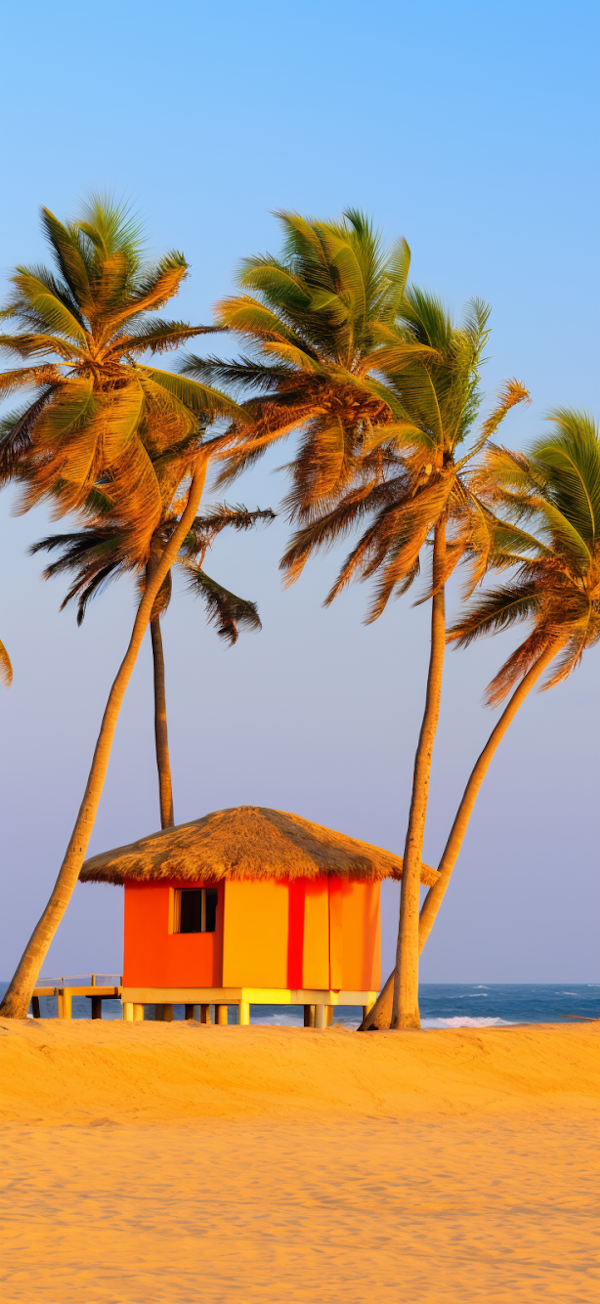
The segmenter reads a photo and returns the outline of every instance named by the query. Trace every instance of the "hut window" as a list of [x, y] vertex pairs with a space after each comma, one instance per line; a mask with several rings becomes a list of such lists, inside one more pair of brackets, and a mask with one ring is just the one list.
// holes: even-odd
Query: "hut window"
[[175, 892], [174, 931], [182, 933], [195, 933], [214, 932], [216, 928], [216, 918], [218, 893], [216, 889], [184, 889]]

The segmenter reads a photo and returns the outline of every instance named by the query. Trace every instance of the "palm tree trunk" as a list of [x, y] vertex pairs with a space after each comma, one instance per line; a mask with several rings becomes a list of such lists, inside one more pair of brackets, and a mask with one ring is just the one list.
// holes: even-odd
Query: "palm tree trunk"
[[399, 927], [394, 984], [392, 1028], [420, 1028], [418, 1000], [418, 950], [420, 884], [424, 836], [433, 748], [438, 725], [446, 639], [445, 620], [445, 594], [442, 582], [446, 563], [446, 524], [444, 519], [436, 526], [433, 553], [433, 588], [439, 586], [432, 600], [431, 643], [425, 709], [415, 759], [412, 793], [403, 862]]
[[[527, 696], [562, 645], [560, 640], [551, 644], [530, 670], [514, 693], [491, 734], [472, 771], [461, 800], [439, 867], [440, 879], [429, 891], [421, 909], [419, 924], [419, 956], [424, 947], [444, 897], [465, 836], [477, 796], [497, 747]], [[388, 978], [367, 1018], [360, 1024], [359, 1031], [389, 1028], [392, 1016], [394, 971]]]
[[162, 829], [174, 826], [174, 816], [166, 705], [164, 653], [160, 625], [160, 617], [156, 616], [150, 622], [153, 658], [154, 694], [154, 714], [155, 740], [159, 787], [161, 825]]
[[7, 1017], [26, 1017], [31, 997], [42, 965], [52, 940], [67, 908], [84, 861], [102, 793], [115, 730], [121, 706], [150, 618], [155, 598], [162, 583], [171, 566], [196, 514], [206, 478], [207, 456], [201, 453], [195, 465], [186, 508], [164, 551], [150, 582], [146, 588], [138, 608], [129, 645], [111, 689], [105, 710], [84, 795], [62, 865], [48, 903], [30, 938], [0, 1007], [0, 1015]]
[[420, 950], [425, 945], [445, 894], [466, 834], [477, 796], [496, 750], [521, 706], [533, 687], [562, 646], [562, 640], [555, 640], [548, 646], [514, 692], [481, 753], [472, 771], [463, 794], [439, 867], [440, 880], [429, 890], [422, 907], [419, 926], [419, 938]]

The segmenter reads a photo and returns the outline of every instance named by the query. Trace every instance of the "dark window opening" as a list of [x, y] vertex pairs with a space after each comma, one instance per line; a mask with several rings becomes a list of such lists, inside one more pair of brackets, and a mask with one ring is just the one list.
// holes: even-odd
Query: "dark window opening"
[[200, 933], [216, 931], [216, 920], [218, 893], [216, 889], [197, 889], [195, 890], [181, 890], [177, 894], [175, 922], [175, 931], [182, 933]]

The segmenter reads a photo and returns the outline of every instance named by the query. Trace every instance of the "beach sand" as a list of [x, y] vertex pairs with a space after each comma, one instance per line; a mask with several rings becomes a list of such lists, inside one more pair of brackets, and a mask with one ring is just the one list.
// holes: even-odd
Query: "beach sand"
[[61, 1304], [182, 1304], [188, 1301], [245, 1304], [396, 1304], [555, 1302], [596, 1304], [599, 1293], [597, 1250], [599, 1160], [597, 1131], [600, 1025], [539, 1026], [357, 1035], [336, 1027], [323, 1031], [282, 1027], [212, 1028], [176, 1023], [0, 1021], [0, 1119], [2, 1127], [2, 1169], [0, 1279], [3, 1304], [32, 1300]]

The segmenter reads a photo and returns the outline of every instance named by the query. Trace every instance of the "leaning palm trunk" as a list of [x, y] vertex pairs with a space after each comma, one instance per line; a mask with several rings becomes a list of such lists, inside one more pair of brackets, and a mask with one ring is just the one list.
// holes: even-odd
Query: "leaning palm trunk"
[[424, 714], [416, 753], [410, 811], [404, 853], [399, 926], [394, 984], [392, 1028], [420, 1028], [418, 1000], [419, 920], [420, 882], [433, 747], [438, 725], [446, 638], [445, 623], [445, 596], [443, 582], [446, 565], [445, 519], [441, 519], [435, 530], [433, 556], [433, 589], [430, 657]]
[[199, 455], [192, 478], [187, 505], [178, 525], [167, 544], [156, 569], [143, 594], [137, 613], [129, 645], [109, 694], [83, 799], [65, 856], [49, 901], [29, 940], [0, 1008], [0, 1014], [6, 1017], [26, 1017], [37, 978], [52, 940], [67, 908], [79, 876], [94, 825], [108, 766], [113, 738], [121, 706], [151, 615], [156, 596], [196, 515], [202, 494], [206, 475], [207, 457], [205, 453]]
[[158, 772], [161, 828], [174, 827], [174, 816], [166, 705], [165, 672], [163, 646], [160, 625], [160, 618], [157, 614], [150, 622], [153, 659], [154, 700], [155, 708], [154, 717], [156, 756]]
[[478, 794], [492, 759], [499, 744], [529, 693], [560, 649], [563, 640], [552, 640], [513, 694], [490, 736], [471, 773], [455, 818], [439, 867], [439, 880], [429, 891], [422, 907], [419, 926], [419, 947], [423, 948], [427, 940], [445, 894], [463, 843]]
[[[430, 888], [420, 913], [418, 939], [419, 956], [425, 946], [449, 884], [450, 879], [461, 849], [480, 788], [499, 744], [526, 698], [547, 667], [560, 649], [561, 640], [550, 643], [532, 667], [512, 696], [491, 734], [472, 771], [463, 794], [439, 867], [439, 881]], [[360, 1026], [359, 1031], [388, 1028], [392, 1020], [394, 976], [393, 972], [386, 982], [374, 1006]]]

